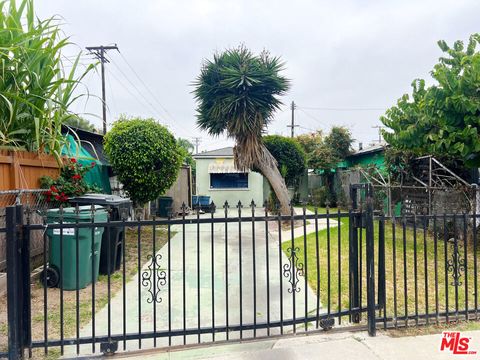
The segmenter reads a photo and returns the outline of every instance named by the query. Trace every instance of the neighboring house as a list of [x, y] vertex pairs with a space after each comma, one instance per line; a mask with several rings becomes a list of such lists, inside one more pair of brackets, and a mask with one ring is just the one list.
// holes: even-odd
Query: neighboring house
[[385, 168], [385, 154], [386, 144], [375, 144], [377, 145], [370, 146], [366, 148], [361, 148], [349, 156], [344, 163], [345, 167], [349, 168], [353, 168], [358, 166], [363, 167], [367, 167], [373, 165], [377, 166], [380, 170]]
[[331, 171], [335, 173], [332, 190], [336, 193], [338, 201], [341, 206], [346, 207], [350, 202], [350, 185], [355, 184], [368, 182], [364, 175], [361, 168], [365, 169], [374, 166], [380, 171], [385, 169], [385, 154], [386, 144], [377, 144], [364, 148], [360, 145], [359, 149], [354, 152], [343, 161], [337, 164], [336, 170]]
[[226, 200], [232, 208], [240, 201], [245, 206], [249, 205], [253, 199], [258, 208], [262, 206], [264, 201], [269, 193], [269, 187], [267, 182], [261, 174], [251, 171], [241, 171], [235, 168], [234, 164], [233, 147], [228, 147], [205, 152], [194, 155], [196, 162], [196, 195], [210, 196], [210, 200], [214, 202], [217, 207], [222, 207]]

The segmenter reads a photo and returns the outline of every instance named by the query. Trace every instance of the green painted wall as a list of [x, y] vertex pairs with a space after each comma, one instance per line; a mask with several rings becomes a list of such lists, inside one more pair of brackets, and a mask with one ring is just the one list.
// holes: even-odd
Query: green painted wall
[[370, 165], [376, 165], [380, 169], [385, 169], [385, 160], [384, 151], [377, 151], [379, 152], [365, 153], [367, 154], [358, 155], [350, 157], [346, 160], [347, 164], [347, 167], [355, 167], [357, 166], [366, 167]]
[[245, 205], [250, 204], [253, 198], [256, 205], [260, 207], [263, 205], [264, 199], [264, 184], [263, 177], [261, 174], [254, 172], [249, 172], [248, 177], [248, 189], [210, 189], [210, 175], [208, 170], [209, 164], [225, 162], [230, 162], [234, 159], [228, 158], [207, 158], [209, 159], [196, 158], [196, 177], [197, 195], [203, 195], [210, 196], [211, 200], [219, 207], [223, 205], [227, 200], [231, 207], [232, 206], [240, 201]]

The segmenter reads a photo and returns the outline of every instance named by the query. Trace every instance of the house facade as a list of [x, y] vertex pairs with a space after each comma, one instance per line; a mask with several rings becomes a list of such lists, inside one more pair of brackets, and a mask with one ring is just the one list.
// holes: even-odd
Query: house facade
[[194, 156], [196, 163], [196, 195], [210, 196], [210, 201], [213, 201], [217, 207], [222, 207], [226, 200], [232, 207], [240, 201], [245, 206], [253, 200], [258, 207], [262, 206], [265, 199], [269, 192], [268, 184], [262, 175], [256, 172], [250, 171], [241, 171], [235, 168], [234, 164], [233, 147], [228, 147], [200, 153]]

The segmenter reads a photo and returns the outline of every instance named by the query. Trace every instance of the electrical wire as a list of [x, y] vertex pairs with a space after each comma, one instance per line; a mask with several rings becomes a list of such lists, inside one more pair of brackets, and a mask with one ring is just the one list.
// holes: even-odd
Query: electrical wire
[[325, 129], [325, 126], [324, 126], [322, 121], [305, 111], [303, 108], [297, 107], [295, 108], [299, 110], [303, 113], [308, 117], [312, 119], [318, 123], [322, 129]]
[[[307, 107], [303, 106], [300, 108], [308, 110], [325, 111], [383, 111], [387, 110], [387, 108], [381, 107], [373, 107], [357, 108], [351, 107], [353, 108], [345, 107], [346, 108], [340, 107]], [[298, 106], [296, 107], [300, 109]]]
[[133, 66], [130, 65], [130, 64], [125, 57], [122, 52], [121, 53], [119, 49], [120, 56], [136, 77], [142, 84], [149, 94], [151, 95], [153, 99], [169, 117], [173, 120], [175, 120], [169, 112], [159, 101], [153, 92], [150, 88], [137, 73]]
[[135, 93], [130, 90], [130, 88], [125, 85], [111, 70], [107, 70], [109, 75], [111, 75], [127, 92], [143, 107], [147, 106], [146, 105]]
[[145, 102], [148, 106], [149, 105], [152, 110], [161, 118], [162, 117], [160, 111], [158, 111], [154, 105], [147, 99], [146, 98], [138, 88], [123, 71], [112, 58], [107, 55], [107, 56], [109, 60], [115, 67], [123, 77], [136, 91], [139, 95]]
[[[183, 136], [192, 137], [191, 133], [186, 131], [182, 128], [177, 128], [175, 119], [168, 112], [158, 101], [151, 90], [150, 91], [145, 83], [134, 70], [127, 62], [124, 56], [120, 52], [120, 54], [129, 67], [137, 78], [144, 86], [147, 90], [151, 94], [153, 99], [158, 103], [159, 103], [165, 113], [170, 119], [170, 121], [167, 121], [172, 128], [177, 132], [183, 133]], [[161, 113], [147, 98], [133, 82], [125, 73], [115, 61], [108, 55], [108, 60], [111, 62], [127, 81], [136, 91], [140, 96], [161, 119], [167, 120]]]
[[[125, 85], [125, 83], [110, 70], [108, 70], [109, 75], [111, 75], [128, 93], [143, 107], [147, 107], [148, 109], [148, 101], [143, 94], [139, 92], [138, 88], [137, 88], [127, 79], [132, 86], [132, 87], [136, 88], [137, 92], [139, 93], [140, 97], [138, 97], [135, 93], [131, 91], [129, 87]], [[162, 118], [162, 116], [155, 107], [151, 106], [153, 110], [154, 114], [160, 118]], [[183, 132], [183, 136], [189, 137], [190, 135], [191, 134], [186, 135], [186, 132]]]

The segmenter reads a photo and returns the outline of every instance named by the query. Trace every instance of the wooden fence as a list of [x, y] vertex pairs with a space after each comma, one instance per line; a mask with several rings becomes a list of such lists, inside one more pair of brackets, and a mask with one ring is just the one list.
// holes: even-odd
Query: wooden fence
[[[50, 155], [33, 153], [22, 151], [0, 150], [0, 191], [13, 190], [36, 189], [40, 187], [39, 179], [43, 176], [50, 176], [56, 178], [59, 174], [59, 166], [54, 157]], [[4, 223], [5, 206], [14, 205], [16, 199], [15, 195], [4, 194], [0, 196], [0, 228]], [[42, 234], [33, 234], [31, 239], [32, 257], [37, 257], [43, 253], [43, 239]], [[0, 233], [0, 272], [3, 271], [6, 265], [6, 242], [5, 233]], [[34, 213], [33, 221], [39, 223], [42, 221], [41, 217]]]
[[59, 173], [59, 166], [54, 157], [50, 155], [33, 153], [22, 151], [0, 150], [0, 190], [29, 189], [36, 189], [40, 187], [39, 179], [43, 176], [57, 177]]

